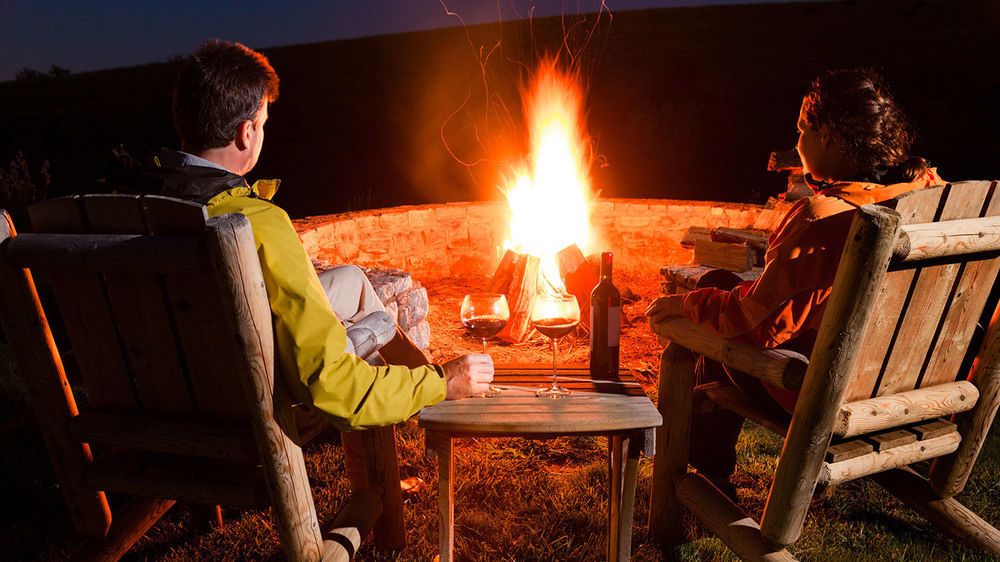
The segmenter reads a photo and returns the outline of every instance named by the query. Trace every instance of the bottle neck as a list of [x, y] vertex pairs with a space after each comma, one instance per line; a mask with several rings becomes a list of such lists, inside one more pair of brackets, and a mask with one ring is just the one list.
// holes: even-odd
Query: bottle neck
[[612, 281], [613, 259], [613, 254], [610, 252], [604, 252], [601, 257], [600, 276], [600, 281]]

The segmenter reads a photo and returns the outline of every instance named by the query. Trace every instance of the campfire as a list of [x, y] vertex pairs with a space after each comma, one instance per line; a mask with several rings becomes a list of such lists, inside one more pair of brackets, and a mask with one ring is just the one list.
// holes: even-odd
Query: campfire
[[506, 294], [511, 311], [509, 323], [497, 337], [510, 342], [522, 342], [532, 330], [529, 321], [533, 298], [540, 291], [573, 294], [581, 308], [581, 324], [585, 329], [589, 323], [589, 296], [598, 279], [595, 265], [587, 261], [583, 252], [594, 250], [590, 226], [591, 207], [594, 199], [589, 173], [592, 156], [584, 130], [583, 90], [576, 75], [561, 70], [554, 59], [542, 61], [522, 95], [531, 149], [529, 155], [503, 189], [510, 209], [509, 235], [505, 243], [506, 251], [492, 278], [491, 291]]

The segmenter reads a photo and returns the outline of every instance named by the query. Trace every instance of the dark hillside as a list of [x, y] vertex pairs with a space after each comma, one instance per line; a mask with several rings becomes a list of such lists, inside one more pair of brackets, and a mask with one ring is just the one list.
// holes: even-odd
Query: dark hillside
[[[780, 192], [784, 178], [763, 171], [770, 150], [793, 147], [798, 104], [809, 80], [826, 69], [863, 65], [880, 67], [917, 123], [922, 137], [916, 153], [930, 157], [947, 179], [998, 177], [1000, 82], [999, 9], [988, 2], [907, 1], [851, 2], [668, 9], [615, 13], [612, 21], [561, 22], [559, 18], [403, 34], [270, 49], [266, 51], [282, 79], [282, 96], [272, 108], [264, 151], [255, 176], [285, 179], [278, 201], [294, 216], [412, 203], [496, 198], [498, 177], [523, 141], [516, 91], [523, 68], [560, 45], [564, 25], [588, 85], [589, 130], [608, 166], [594, 168], [595, 185], [607, 195], [743, 201]], [[122, 141], [132, 148], [176, 145], [169, 118], [169, 90], [177, 65], [158, 64], [23, 83], [0, 83], [0, 159], [21, 148], [31, 160], [51, 159], [55, 193], [81, 189], [99, 176], [110, 147]], [[447, 150], [441, 132], [455, 155], [477, 166], [465, 168]], [[487, 93], [478, 61], [486, 59]]]

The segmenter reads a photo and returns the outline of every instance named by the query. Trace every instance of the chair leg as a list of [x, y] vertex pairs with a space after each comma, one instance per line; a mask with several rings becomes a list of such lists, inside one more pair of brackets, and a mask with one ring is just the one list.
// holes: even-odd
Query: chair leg
[[77, 555], [76, 559], [82, 561], [101, 561], [118, 560], [175, 504], [175, 500], [170, 500], [154, 498], [134, 498], [116, 512], [106, 536], [90, 544], [81, 552]]
[[382, 514], [373, 528], [375, 547], [380, 550], [392, 552], [400, 552], [406, 547], [405, 524], [396, 447], [394, 426], [386, 426], [365, 431], [361, 433], [364, 444], [366, 470], [369, 483], [381, 489], [383, 502]]
[[664, 351], [661, 358], [658, 392], [658, 408], [664, 420], [663, 425], [657, 429], [653, 476], [652, 481], [649, 527], [651, 538], [660, 545], [669, 546], [683, 542], [685, 535], [682, 523], [681, 506], [676, 495], [675, 480], [677, 476], [686, 473], [689, 453], [689, 440], [696, 357], [689, 351], [672, 343]]
[[914, 509], [950, 537], [971, 547], [1000, 556], [1000, 531], [953, 498], [941, 498], [934, 494], [926, 480], [907, 466], [873, 475], [873, 479], [904, 503]]
[[195, 503], [190, 505], [192, 523], [197, 532], [202, 533], [209, 532], [215, 530], [224, 530], [221, 508], [219, 505], [211, 505]]

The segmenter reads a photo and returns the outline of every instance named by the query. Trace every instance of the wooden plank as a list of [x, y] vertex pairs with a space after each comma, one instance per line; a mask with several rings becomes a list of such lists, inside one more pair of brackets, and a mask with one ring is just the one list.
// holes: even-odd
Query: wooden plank
[[[134, 412], [140, 409], [131, 374], [128, 370], [117, 328], [112, 317], [102, 275], [95, 273], [84, 273], [66, 270], [52, 270], [49, 274], [50, 283], [91, 403], [98, 409], [111, 409], [122, 412]], [[83, 233], [88, 229], [79, 196], [52, 200], [30, 208], [31, 219], [36, 232], [56, 232]]]
[[[965, 263], [954, 286], [952, 298], [940, 327], [930, 355], [923, 368], [921, 383], [922, 387], [948, 382], [966, 375], [959, 372], [977, 323], [982, 314], [997, 275], [1000, 271], [1000, 258]], [[983, 190], [988, 193], [989, 200], [982, 214], [991, 217], [1000, 215], [1000, 195], [997, 191], [995, 182], [963, 182], [955, 185], [955, 189]]]
[[932, 489], [941, 497], [949, 497], [958, 493], [963, 489], [993, 423], [997, 410], [1000, 405], [1000, 311], [994, 311], [987, 332], [983, 346], [976, 358], [969, 379], [979, 389], [980, 395], [977, 408], [955, 416], [953, 420], [959, 427], [962, 439], [959, 449], [952, 455], [937, 460], [931, 465], [930, 478]]
[[[886, 364], [875, 395], [880, 396], [917, 388], [920, 383], [919, 375], [929, 353], [950, 300], [951, 290], [961, 268], [960, 264], [953, 263], [919, 269], [907, 308], [903, 313], [896, 340]], [[948, 192], [938, 220], [952, 220], [979, 216], [989, 192], [989, 182], [954, 184]], [[958, 355], [964, 357], [964, 350]], [[954, 381], [954, 373], [950, 379]]]
[[942, 436], [949, 433], [957, 431], [957, 426], [949, 421], [941, 419], [916, 424], [908, 429], [915, 433], [919, 440], [931, 439]]
[[[76, 440], [69, 431], [68, 421], [79, 413], [46, 318], [39, 302], [33, 279], [29, 271], [12, 266], [0, 255], [0, 322], [20, 369], [21, 376], [31, 401], [31, 405], [70, 516], [76, 531], [86, 535], [102, 535], [107, 531], [111, 518], [110, 510], [104, 494], [84, 481], [84, 472], [92, 460], [90, 446]], [[16, 235], [15, 228], [6, 212], [0, 209], [0, 243]], [[14, 450], [7, 454], [17, 454]]]
[[866, 437], [872, 444], [876, 452], [884, 452], [890, 449], [917, 442], [917, 434], [904, 430], [894, 430], [892, 431], [884, 432], [867, 436]]
[[84, 442], [135, 448], [146, 451], [201, 456], [226, 460], [257, 461], [258, 455], [250, 430], [245, 424], [239, 425], [228, 423], [219, 424], [203, 423], [180, 419], [159, 419], [150, 417], [87, 411], [70, 420], [70, 430], [75, 437]]
[[[882, 373], [887, 352], [896, 337], [900, 314], [910, 292], [915, 272], [911, 270], [887, 272], [865, 331], [865, 340], [844, 398], [847, 403], [874, 397]], [[927, 188], [909, 193], [885, 204], [900, 213], [900, 224], [908, 224], [928, 222], [934, 219], [944, 190], [944, 186]]]
[[825, 457], [825, 461], [829, 463], [835, 463], [864, 455], [874, 451], [874, 444], [861, 439], [855, 439], [850, 441], [834, 444], [828, 447]]
[[751, 269], [755, 264], [755, 250], [743, 243], [737, 244], [698, 239], [695, 243], [694, 260], [698, 264], [722, 268], [730, 271], [741, 272]]
[[132, 547], [176, 502], [172, 500], [156, 498], [137, 498], [130, 498], [127, 503], [116, 511], [115, 518], [105, 537], [101, 540], [93, 542], [76, 555], [74, 559], [80, 562], [118, 560], [124, 556]]
[[[222, 305], [224, 298], [207, 270], [204, 274], [164, 275], [162, 279], [163, 287], [169, 306], [169, 312], [177, 328], [176, 333], [189, 375], [189, 380], [200, 416], [205, 419], [244, 420], [247, 412], [245, 401], [233, 398], [241, 386], [238, 377], [242, 375], [234, 366], [239, 364], [240, 350], [234, 338], [218, 336], [229, 332], [230, 328], [221, 324], [224, 317]], [[203, 206], [169, 199], [146, 197], [144, 201], [149, 228], [160, 235], [199, 234], [205, 230], [207, 215]]]
[[[104, 277], [113, 316], [126, 353], [126, 359], [144, 410], [155, 415], [190, 415], [196, 411], [196, 405], [190, 392], [186, 368], [178, 356], [179, 344], [174, 333], [173, 322], [164, 299], [163, 288], [157, 275], [144, 274], [106, 273]], [[81, 199], [91, 230], [100, 233], [146, 234], [147, 229], [141, 200], [136, 197], [86, 196]]]
[[218, 503], [236, 507], [257, 508], [267, 504], [267, 496], [259, 468], [251, 464], [235, 463], [229, 461], [209, 460], [192, 461], [190, 457], [121, 451], [98, 458], [87, 472], [87, 481], [99, 489], [133, 495], [192, 501], [211, 505]]

